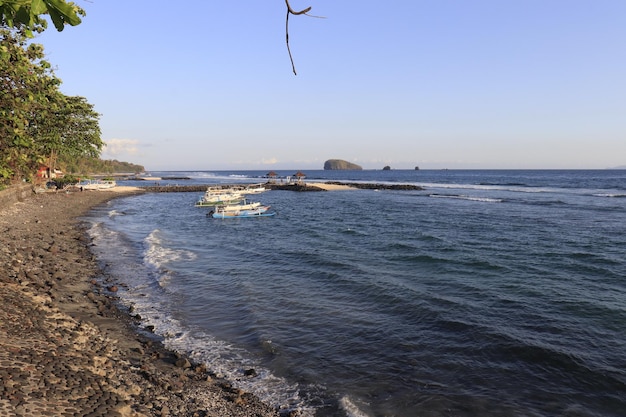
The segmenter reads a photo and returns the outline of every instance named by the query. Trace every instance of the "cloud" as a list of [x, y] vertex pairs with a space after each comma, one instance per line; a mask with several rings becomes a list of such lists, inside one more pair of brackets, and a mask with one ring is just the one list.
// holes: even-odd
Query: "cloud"
[[106, 145], [102, 153], [102, 157], [105, 159], [119, 159], [120, 157], [124, 157], [136, 155], [139, 153], [139, 140], [133, 139], [111, 139], [105, 141]]

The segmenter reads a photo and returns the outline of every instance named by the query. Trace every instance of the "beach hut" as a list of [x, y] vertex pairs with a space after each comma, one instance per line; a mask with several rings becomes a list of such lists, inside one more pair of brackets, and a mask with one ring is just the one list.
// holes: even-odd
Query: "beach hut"
[[273, 183], [276, 181], [277, 173], [275, 171], [271, 171], [266, 174], [267, 179], [268, 178], [269, 178], [269, 182], [272, 183]]
[[298, 171], [298, 172], [294, 174], [295, 179], [296, 177], [297, 183], [301, 184], [304, 177], [306, 177], [306, 175], [300, 171]]

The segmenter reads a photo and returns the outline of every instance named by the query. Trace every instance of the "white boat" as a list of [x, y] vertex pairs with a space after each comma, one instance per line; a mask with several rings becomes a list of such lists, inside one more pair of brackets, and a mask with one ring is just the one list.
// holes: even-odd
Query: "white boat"
[[276, 214], [275, 212], [268, 212], [270, 206], [264, 206], [260, 205], [253, 208], [243, 209], [226, 209], [226, 207], [236, 207], [237, 205], [231, 206], [218, 206], [212, 211], [207, 214], [215, 218], [240, 218], [259, 217], [272, 216]]
[[83, 190], [101, 190], [108, 189], [112, 188], [116, 186], [116, 181], [112, 180], [92, 180], [82, 180], [76, 185]]
[[243, 194], [259, 194], [266, 191], [267, 190], [262, 182], [258, 184], [252, 184], [245, 187], [242, 191]]
[[224, 188], [218, 187], [209, 187], [205, 193], [195, 204], [196, 207], [203, 207], [219, 205], [228, 205], [242, 201], [244, 197], [241, 193], [241, 188], [239, 187]]
[[215, 207], [219, 210], [226, 212], [234, 212], [244, 210], [252, 210], [257, 208], [261, 206], [261, 202], [248, 202], [245, 199], [239, 204], [223, 205]]

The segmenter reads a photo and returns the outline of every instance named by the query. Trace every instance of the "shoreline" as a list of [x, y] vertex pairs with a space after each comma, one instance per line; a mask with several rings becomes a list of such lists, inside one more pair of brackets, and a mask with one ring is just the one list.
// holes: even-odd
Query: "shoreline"
[[43, 193], [30, 196], [24, 201], [0, 209], [0, 415], [101, 416], [211, 416], [272, 417], [298, 414], [285, 414], [261, 402], [257, 397], [233, 387], [229, 381], [218, 378], [202, 364], [191, 363], [187, 358], [165, 349], [160, 342], [140, 332], [133, 316], [117, 308], [115, 293], [117, 283], [104, 283], [104, 273], [89, 250], [90, 241], [80, 218], [93, 208], [112, 199], [143, 193], [140, 188], [120, 187], [116, 190], [66, 193]]

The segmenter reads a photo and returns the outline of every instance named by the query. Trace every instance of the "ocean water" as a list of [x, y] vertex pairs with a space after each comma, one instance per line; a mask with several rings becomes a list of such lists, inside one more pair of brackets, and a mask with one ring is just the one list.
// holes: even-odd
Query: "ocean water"
[[[123, 284], [118, 295], [168, 347], [187, 354], [282, 410], [299, 410], [303, 416], [379, 417], [414, 416], [626, 416], [626, 170], [586, 171], [391, 171], [308, 171], [306, 181], [338, 181], [417, 184], [425, 188], [418, 191], [361, 190], [301, 193], [269, 190], [256, 198], [276, 211], [276, 217], [245, 219], [215, 219], [205, 216], [209, 209], [193, 207], [200, 193], [154, 193], [117, 199], [92, 211], [88, 218], [94, 251], [109, 276]], [[160, 183], [202, 184], [262, 182], [265, 171], [150, 173], [165, 176], [189, 176], [190, 180], [164, 180]]]

